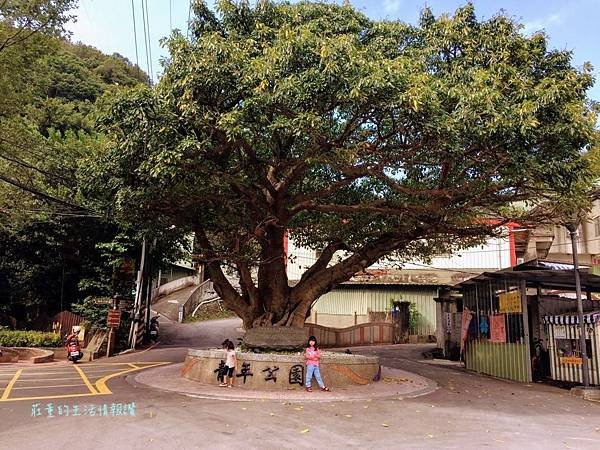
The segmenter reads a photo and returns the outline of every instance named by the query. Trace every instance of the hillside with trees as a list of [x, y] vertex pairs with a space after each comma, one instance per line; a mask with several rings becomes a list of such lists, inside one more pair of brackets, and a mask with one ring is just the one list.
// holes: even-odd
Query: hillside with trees
[[124, 257], [137, 255], [139, 243], [136, 239], [136, 230], [109, 220], [93, 211], [82, 196], [78, 176], [81, 166], [102, 147], [104, 139], [94, 126], [97, 103], [108, 93], [150, 83], [147, 75], [120, 54], [107, 55], [92, 47], [69, 41], [63, 27], [69, 19], [73, 1], [46, 1], [30, 2], [2, 2], [0, 9], [0, 325], [10, 323], [9, 317], [15, 318], [20, 326], [36, 327], [61, 309], [68, 309], [88, 296], [113, 295], [113, 270]]

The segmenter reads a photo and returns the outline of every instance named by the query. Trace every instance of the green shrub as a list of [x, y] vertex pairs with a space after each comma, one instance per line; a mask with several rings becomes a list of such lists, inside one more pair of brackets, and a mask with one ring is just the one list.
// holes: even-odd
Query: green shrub
[[201, 306], [194, 317], [189, 316], [185, 318], [184, 322], [188, 323], [191, 322], [214, 320], [224, 319], [233, 317], [237, 317], [235, 313], [221, 306], [220, 301], [216, 301]]
[[62, 345], [62, 343], [60, 335], [50, 332], [29, 331], [19, 330], [0, 330], [0, 346], [11, 347], [58, 347]]
[[418, 334], [418, 328], [422, 320], [423, 316], [418, 309], [417, 305], [414, 303], [410, 303], [409, 308], [409, 330], [410, 334]]

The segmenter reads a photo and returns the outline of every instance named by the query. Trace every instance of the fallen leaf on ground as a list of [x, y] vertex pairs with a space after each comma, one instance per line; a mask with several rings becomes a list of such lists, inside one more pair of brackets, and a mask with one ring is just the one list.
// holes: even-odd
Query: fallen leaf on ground
[[271, 412], [269, 415], [271, 416], [275, 416], [275, 414]]
[[305, 429], [300, 431], [301, 434], [304, 434], [309, 432], [309, 429], [307, 428]]
[[353, 416], [349, 414], [346, 414], [345, 417], [350, 418]]
[[382, 426], [385, 427], [389, 427], [389, 425], [385, 423], [382, 423]]
[[430, 438], [433, 438], [435, 436], [431, 434], [426, 435]]

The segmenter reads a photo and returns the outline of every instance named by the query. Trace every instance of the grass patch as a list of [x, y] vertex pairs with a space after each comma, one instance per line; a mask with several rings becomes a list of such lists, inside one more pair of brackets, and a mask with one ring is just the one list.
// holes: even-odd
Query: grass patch
[[218, 301], [215, 301], [201, 306], [196, 313], [194, 317], [189, 316], [183, 321], [186, 323], [203, 321], [212, 320], [224, 319], [228, 318], [237, 317], [235, 313], [223, 307], [222, 302]]

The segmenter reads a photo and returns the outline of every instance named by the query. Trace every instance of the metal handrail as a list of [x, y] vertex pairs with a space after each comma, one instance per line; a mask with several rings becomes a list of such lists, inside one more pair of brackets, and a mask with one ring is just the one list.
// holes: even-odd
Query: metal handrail
[[209, 280], [207, 280], [202, 283], [193, 291], [188, 299], [184, 303], [180, 304], [178, 312], [178, 322], [181, 323], [196, 307], [202, 300], [205, 292], [212, 288], [213, 283]]

